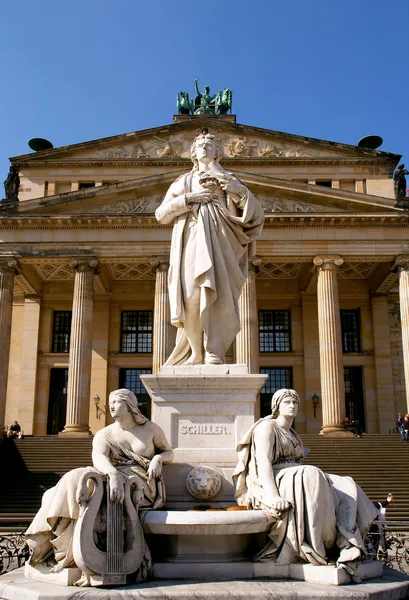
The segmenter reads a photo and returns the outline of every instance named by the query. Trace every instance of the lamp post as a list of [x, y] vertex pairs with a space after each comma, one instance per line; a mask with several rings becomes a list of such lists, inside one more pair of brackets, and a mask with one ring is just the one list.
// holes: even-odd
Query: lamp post
[[315, 393], [312, 397], [312, 400], [314, 412], [314, 418], [316, 418], [316, 409], [319, 402], [319, 398], [318, 394]]
[[98, 394], [95, 394], [94, 398], [93, 396], [93, 401], [96, 408], [96, 418], [99, 419], [101, 414], [105, 414], [105, 411], [99, 407], [100, 398]]

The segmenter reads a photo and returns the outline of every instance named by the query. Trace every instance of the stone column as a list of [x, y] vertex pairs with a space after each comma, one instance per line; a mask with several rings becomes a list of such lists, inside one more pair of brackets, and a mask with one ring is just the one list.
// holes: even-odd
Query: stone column
[[155, 286], [153, 335], [153, 348], [152, 371], [154, 374], [158, 373], [160, 368], [165, 362], [169, 353], [169, 349], [170, 329], [171, 325], [170, 320], [170, 310], [167, 275], [168, 275], [169, 261], [168, 257], [154, 257], [151, 262], [154, 271], [156, 275]]
[[8, 377], [10, 348], [11, 328], [13, 301], [14, 278], [16, 273], [17, 261], [11, 257], [9, 258], [0, 258], [0, 439], [4, 430], [4, 424]]
[[399, 291], [400, 311], [402, 335], [402, 347], [404, 368], [405, 386], [406, 394], [407, 410], [409, 413], [409, 255], [401, 255], [396, 258], [394, 266], [397, 268], [399, 275]]
[[75, 276], [70, 344], [66, 424], [62, 434], [86, 435], [90, 434], [89, 425], [90, 385], [92, 348], [93, 291], [93, 279], [98, 262], [95, 258], [90, 257], [84, 258], [75, 258], [70, 261], [70, 265], [75, 269]]
[[248, 276], [243, 286], [239, 300], [239, 308], [241, 329], [236, 338], [236, 362], [239, 364], [247, 364], [250, 374], [258, 374], [258, 319], [256, 289], [256, 274], [261, 264], [261, 259], [256, 256], [249, 259]]
[[337, 269], [345, 261], [339, 256], [316, 256], [313, 261], [318, 271], [317, 293], [318, 309], [318, 318], [321, 390], [323, 423], [320, 434], [345, 434], [343, 426], [343, 419], [345, 411], [345, 397], [343, 367], [341, 328], [337, 280]]

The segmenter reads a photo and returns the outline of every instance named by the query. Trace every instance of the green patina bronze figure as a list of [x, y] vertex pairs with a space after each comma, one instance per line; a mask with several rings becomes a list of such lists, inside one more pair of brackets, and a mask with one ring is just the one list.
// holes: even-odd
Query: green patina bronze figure
[[210, 95], [210, 86], [205, 86], [203, 94], [200, 92], [198, 86], [198, 79], [194, 80], [196, 91], [196, 95], [194, 100], [190, 101], [188, 93], [182, 91], [177, 94], [177, 108], [179, 114], [201, 115], [206, 114], [212, 115], [219, 114], [227, 114], [229, 110], [232, 111], [232, 92], [229, 88], [225, 88], [222, 92], [221, 90], [215, 95]]

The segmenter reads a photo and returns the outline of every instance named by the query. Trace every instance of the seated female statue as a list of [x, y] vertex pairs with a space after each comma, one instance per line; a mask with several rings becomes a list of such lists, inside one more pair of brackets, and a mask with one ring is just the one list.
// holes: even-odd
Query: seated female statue
[[359, 561], [365, 552], [363, 537], [378, 514], [372, 503], [361, 489], [351, 478], [325, 474], [318, 467], [301, 464], [304, 456], [302, 441], [292, 426], [299, 407], [299, 396], [293, 389], [283, 389], [276, 392], [272, 399], [272, 414], [254, 424], [244, 436], [238, 447], [239, 461], [234, 474], [236, 486], [236, 499], [238, 503], [251, 509], [263, 509], [275, 514], [276, 520], [269, 535], [271, 542], [257, 555], [256, 560], [277, 560], [283, 563], [303, 561], [316, 565], [327, 565], [329, 561], [337, 561], [337, 565], [344, 567], [353, 575], [355, 570], [354, 561]]
[[[160, 427], [146, 418], [138, 409], [137, 397], [128, 389], [118, 389], [109, 395], [109, 410], [115, 422], [96, 433], [93, 442], [92, 458], [95, 469], [100, 473], [108, 476], [110, 497], [112, 501], [122, 503], [124, 499], [125, 484], [128, 478], [136, 476], [138, 487], [138, 508], [161, 508], [165, 501], [165, 491], [162, 475], [162, 465], [173, 461], [173, 452]], [[27, 531], [26, 536], [30, 547], [33, 551], [30, 561], [31, 566], [41, 563], [55, 564], [53, 569], [56, 573], [66, 567], [75, 567], [72, 542], [75, 525], [80, 515], [78, 484], [82, 476], [90, 469], [86, 467], [72, 470], [64, 475], [55, 487], [48, 490], [44, 493], [41, 507]], [[102, 502], [94, 533], [103, 535], [106, 530], [106, 519], [105, 506]], [[150, 562], [149, 551], [146, 547], [146, 564]]]

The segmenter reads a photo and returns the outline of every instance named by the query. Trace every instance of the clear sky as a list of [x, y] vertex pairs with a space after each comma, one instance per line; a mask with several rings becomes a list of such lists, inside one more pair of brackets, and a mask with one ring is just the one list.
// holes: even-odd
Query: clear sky
[[233, 109], [239, 123], [351, 144], [370, 133], [383, 136], [382, 150], [398, 153], [409, 163], [409, 81], [408, 72], [409, 0], [241, 0], [233, 2], [149, 0], [21, 0], [1, 3], [0, 14], [2, 29], [0, 40], [1, 87], [0, 176], [4, 181], [9, 167], [8, 157], [29, 152], [27, 141], [33, 137], [45, 137], [56, 147], [170, 123], [175, 112], [175, 95], [180, 90], [193, 92], [193, 80], [198, 77], [200, 89], [207, 83], [213, 93], [224, 86], [233, 89]]

